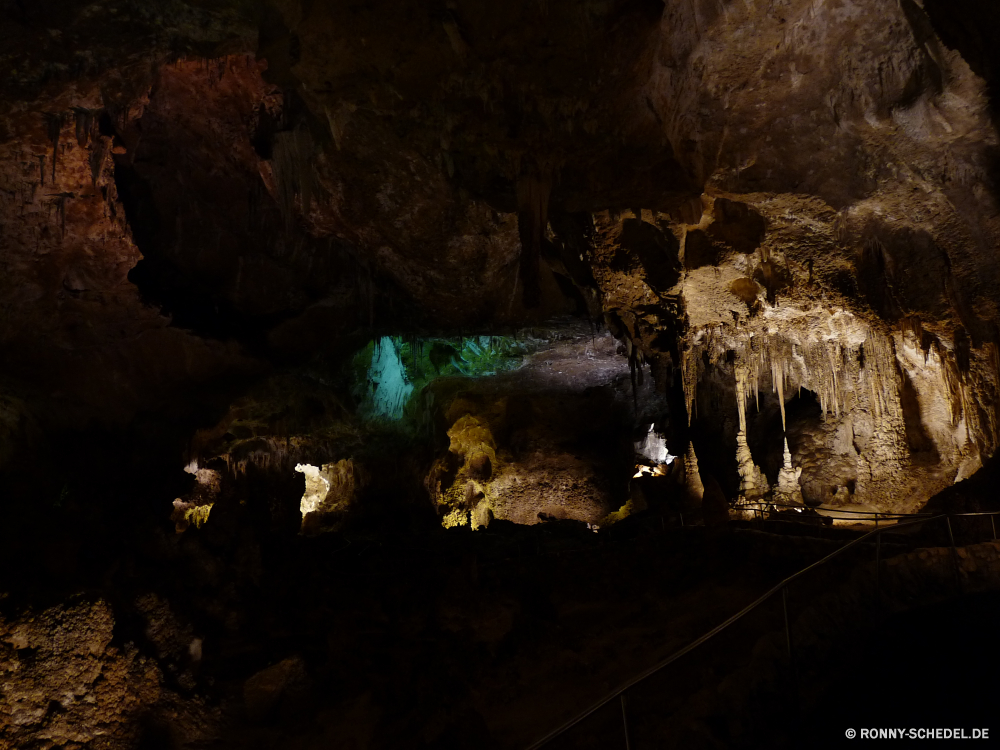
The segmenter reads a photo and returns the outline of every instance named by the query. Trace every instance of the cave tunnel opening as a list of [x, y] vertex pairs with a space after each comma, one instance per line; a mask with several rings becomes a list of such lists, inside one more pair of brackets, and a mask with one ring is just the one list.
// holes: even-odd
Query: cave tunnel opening
[[[701, 387], [697, 394], [696, 414], [692, 415], [691, 423], [686, 432], [695, 449], [703, 482], [712, 477], [718, 484], [727, 500], [734, 498], [739, 494], [740, 480], [735, 459], [736, 436], [739, 429], [735, 391], [731, 384], [731, 365], [725, 369], [721, 382], [712, 383], [710, 387]], [[683, 397], [682, 386], [679, 382], [674, 390], [682, 391], [679, 397]]]
[[[786, 429], [782, 428], [781, 412], [777, 394], [770, 390], [762, 390], [746, 401], [747, 441], [755, 462], [763, 471], [769, 483], [774, 486], [782, 466], [785, 436], [797, 467], [799, 452], [813, 448], [809, 436], [821, 429], [824, 422], [818, 396], [808, 388], [799, 388], [786, 393], [785, 407]], [[687, 432], [694, 444], [703, 480], [709, 476], [718, 482], [724, 495], [731, 500], [739, 495], [741, 482], [735, 457], [738, 425], [735, 391], [727, 381], [699, 393], [699, 408], [706, 416], [696, 416]]]
[[[0, 570], [0, 662], [4, 663], [0, 734], [3, 746], [216, 747], [524, 748], [604, 692], [709, 632], [761, 593], [866, 531], [755, 516], [735, 504], [743, 470], [752, 510], [783, 500], [827, 505], [901, 512], [947, 483], [943, 513], [996, 505], [990, 484], [971, 475], [996, 447], [1000, 361], [984, 333], [997, 312], [996, 212], [999, 45], [990, 45], [988, 0], [945, 0], [853, 1], [851, 34], [845, 35], [838, 3], [747, 3], [735, 14], [719, 3], [450, 3], [285, 3], [109, 0], [80, 11], [67, 0], [11, 1], [15, 30], [0, 11], [5, 43], [0, 148], [0, 351], [18, 373], [0, 372]], [[630, 691], [630, 718], [670, 722], [659, 745], [736, 747], [754, 721], [785, 728], [797, 720], [773, 678], [792, 660], [817, 672], [826, 648], [802, 608], [786, 644], [779, 606], [766, 607], [662, 673], [663, 693]], [[987, 717], [997, 693], [958, 673], [927, 652], [934, 638], [963, 647], [937, 650], [972, 665], [1000, 612], [993, 604], [913, 619], [886, 616], [838, 665], [882, 664], [881, 679], [832, 685], [811, 728], [852, 702], [877, 726], [901, 703], [920, 707], [900, 722], [946, 721], [949, 704], [965, 701]], [[815, 583], [784, 587], [782, 604], [826, 603], [857, 571], [890, 582], [903, 546], [926, 541], [889, 528], [880, 548], [858, 543]], [[962, 586], [974, 557], [936, 540], [949, 592], [956, 557]], [[610, 704], [611, 740], [581, 723], [582, 748], [621, 741], [619, 707]], [[769, 368], [788, 376], [783, 398], [773, 392]], [[923, 360], [906, 339], [925, 325]], [[845, 593], [867, 614], [867, 587]], [[529, 310], [525, 281], [537, 282], [538, 307]], [[772, 494], [749, 491], [762, 471]], [[704, 90], [723, 80], [725, 102]]]
[[929, 434], [924, 422], [919, 394], [909, 373], [903, 368], [901, 374], [900, 401], [903, 417], [907, 444], [910, 449], [914, 461], [922, 464], [933, 465], [939, 462], [940, 456], [935, 443]]
[[373, 340], [355, 354], [345, 373], [358, 415], [372, 428], [406, 442], [425, 444], [438, 454], [426, 482], [446, 526], [465, 525], [491, 517], [529, 524], [551, 519], [569, 519], [594, 523], [628, 502], [629, 480], [635, 469], [634, 431], [647, 432], [651, 423], [662, 423], [666, 405], [650, 374], [634, 382], [626, 359], [620, 355], [618, 342], [607, 332], [596, 334], [585, 320], [567, 317], [518, 334], [445, 337], [386, 336]]
[[780, 407], [777, 394], [771, 391], [758, 393], [760, 409], [752, 414], [748, 411], [748, 443], [755, 460], [764, 472], [769, 483], [773, 486], [783, 465], [784, 445], [786, 438], [794, 461], [802, 448], [801, 435], [820, 426], [824, 419], [817, 394], [806, 388], [799, 388], [786, 395], [784, 407], [785, 415], [785, 425], [783, 430]]
[[[249, 109], [260, 80], [256, 68], [248, 64], [227, 67], [231, 87], [220, 87], [207, 66], [178, 65], [160, 70], [139, 119], [115, 118], [105, 109], [97, 121], [101, 134], [113, 138], [113, 177], [134, 243], [143, 256], [128, 273], [128, 280], [137, 287], [144, 302], [170, 316], [172, 325], [212, 339], [236, 339], [257, 353], [264, 351], [267, 331], [326, 293], [326, 266], [339, 260], [339, 249], [305, 235], [300, 226], [287, 224], [260, 174], [257, 161], [275, 132], [276, 124], [266, 117], [255, 129], [240, 118], [241, 108]], [[310, 259], [310, 273], [299, 274], [300, 289], [282, 290], [293, 278], [280, 259], [296, 253]], [[200, 115], [188, 121], [182, 114], [195, 97]]]
[[201, 336], [219, 339], [235, 338], [259, 348], [268, 329], [288, 316], [284, 315], [251, 315], [240, 311], [216, 284], [200, 280], [177, 264], [170, 254], [171, 243], [180, 241], [173, 230], [163, 219], [151, 186], [126, 155], [115, 155], [114, 177], [116, 189], [123, 206], [133, 240], [143, 256], [128, 273], [128, 280], [137, 287], [145, 303], [160, 309], [163, 314], [170, 317], [173, 326], [190, 330]]

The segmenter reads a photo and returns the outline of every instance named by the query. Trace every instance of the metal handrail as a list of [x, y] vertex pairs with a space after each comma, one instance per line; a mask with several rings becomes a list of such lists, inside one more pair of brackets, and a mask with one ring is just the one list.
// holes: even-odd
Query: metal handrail
[[[821, 511], [852, 514], [859, 515], [873, 515], [887, 518], [904, 517], [933, 517], [932, 513], [909, 513], [895, 512], [855, 510], [844, 508], [822, 508], [810, 506], [789, 504], [785, 503], [764, 502], [760, 504], [772, 507], [805, 510]], [[961, 515], [975, 515], [970, 513]], [[983, 513], [984, 516], [990, 513]]]
[[[627, 691], [692, 651], [754, 610], [780, 591], [784, 592], [790, 583], [872, 536], [876, 536], [879, 542], [881, 533], [946, 518], [952, 548], [955, 549], [950, 520], [950, 516], [974, 516], [987, 515], [996, 516], [1000, 511], [951, 514], [926, 515], [920, 518], [899, 523], [891, 527], [876, 528], [851, 541], [817, 561], [796, 572], [771, 588], [767, 592], [719, 625], [701, 636], [683, 648], [638, 674], [607, 694], [582, 712], [548, 733], [527, 748], [527, 750], [536, 750], [575, 726], [615, 699], [620, 697]], [[786, 610], [786, 628], [788, 627]], [[880, 558], [880, 544], [878, 552]]]

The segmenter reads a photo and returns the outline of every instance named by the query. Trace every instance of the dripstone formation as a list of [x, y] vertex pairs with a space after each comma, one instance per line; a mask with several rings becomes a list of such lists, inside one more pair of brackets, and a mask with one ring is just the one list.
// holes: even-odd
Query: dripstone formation
[[[991, 2], [972, 0], [583, 0], [307, 2], [303, 0], [52, 0], [0, 4], [0, 500], [4, 516], [0, 587], [0, 743], [15, 747], [309, 747], [354, 726], [354, 747], [480, 747], [511, 747], [545, 725], [543, 716], [510, 721], [501, 705], [527, 677], [489, 671], [525, 620], [555, 622], [563, 611], [542, 591], [549, 577], [463, 603], [462, 587], [478, 585], [480, 548], [452, 548], [439, 539], [503, 539], [488, 553], [515, 559], [544, 545], [517, 534], [578, 533], [589, 544], [633, 517], [725, 528], [779, 508], [915, 513], [989, 464], [1000, 442], [1000, 189], [997, 173], [1000, 59], [986, 33], [1000, 19]], [[411, 641], [385, 624], [399, 615], [430, 644], [444, 631], [461, 644], [426, 657], [450, 665], [463, 697], [398, 710], [397, 675], [352, 638]], [[406, 547], [393, 535], [429, 534], [413, 554], [455, 554], [401, 594], [388, 572], [350, 566]], [[342, 577], [328, 563], [352, 554]], [[962, 507], [988, 507], [973, 490]], [[346, 668], [359, 682], [335, 686]], [[424, 695], [445, 689], [428, 676]]]

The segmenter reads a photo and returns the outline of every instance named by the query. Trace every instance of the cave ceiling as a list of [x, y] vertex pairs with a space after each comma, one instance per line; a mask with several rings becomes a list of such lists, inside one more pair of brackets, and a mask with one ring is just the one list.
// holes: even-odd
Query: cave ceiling
[[[902, 512], [950, 512], [948, 524], [867, 547], [824, 577], [783, 589], [785, 631], [765, 617], [712, 656], [701, 652], [654, 702], [677, 706], [674, 743], [730, 745], [787, 698], [756, 681], [785, 671], [793, 640], [819, 639], [810, 680], [857, 647], [859, 626], [878, 611], [877, 642], [898, 638], [899, 609], [985, 587], [997, 571], [996, 542], [966, 548], [990, 523], [953, 514], [995, 508], [1000, 396], [1000, 45], [1000, 3], [980, 0], [0, 0], [0, 571], [0, 747], [523, 747], [605, 691], [697, 638], [788, 575]], [[993, 622], [979, 610], [962, 610], [963, 628]], [[943, 704], [920, 671], [919, 699]]]
[[[997, 308], [1000, 286], [996, 108], [990, 92], [999, 68], [982, 29], [994, 12], [988, 3], [879, 0], [442, 2], [181, 1], [52, 2], [5, 2], [0, 13], [0, 340], [5, 458], [38, 429], [127, 424], [142, 412], [194, 410], [289, 362], [342, 353], [375, 335], [493, 333], [577, 314], [614, 333], [633, 367], [650, 367], [662, 389], [681, 388], [689, 422], [726, 413], [730, 442], [749, 430], [741, 404], [759, 392], [778, 392], [782, 421], [787, 393], [811, 391], [864, 466], [856, 480], [875, 497], [915, 483], [938, 489], [993, 452], [997, 442]], [[911, 466], [916, 445], [935, 454], [938, 468], [922, 475]], [[741, 464], [744, 489], [754, 472]]]

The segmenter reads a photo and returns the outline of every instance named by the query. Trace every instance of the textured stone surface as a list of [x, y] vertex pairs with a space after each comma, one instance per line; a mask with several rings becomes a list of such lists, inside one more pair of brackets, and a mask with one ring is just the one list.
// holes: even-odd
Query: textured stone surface
[[[479, 539], [583, 524], [513, 530], [499, 521], [618, 518], [654, 499], [633, 476], [635, 431], [657, 422], [674, 454], [691, 450], [688, 508], [701, 496], [705, 523], [724, 523], [728, 503], [779, 499], [913, 511], [948, 485], [937, 505], [988, 507], [1000, 391], [996, 88], [1000, 76], [989, 34], [997, 12], [976, 0], [751, 0], [739, 3], [576, 0], [336, 3], [222, 0], [4, 2], [0, 10], [0, 464], [15, 491], [3, 497], [5, 557], [23, 556], [26, 590], [43, 580], [57, 599], [3, 621], [3, 739], [16, 746], [125, 747], [156, 740], [197, 745], [222, 718], [205, 709], [200, 667], [221, 678], [219, 711], [242, 728], [244, 685], [267, 721], [286, 722], [282, 663], [303, 638], [335, 697], [306, 722], [317, 744], [336, 736], [379, 748], [415, 736], [428, 745], [485, 746], [490, 735], [520, 741], [549, 718], [541, 680], [621, 675], [591, 666], [610, 636], [582, 657], [553, 625], [560, 615], [532, 571], [519, 574], [517, 601], [468, 599], [469, 581], [425, 584], [444, 598], [401, 608], [368, 594], [386, 582], [362, 571], [383, 540], [362, 541], [337, 515], [348, 505], [375, 530], [435, 524], [424, 489], [450, 525], [491, 526]], [[569, 312], [595, 325], [561, 355], [550, 350], [508, 378], [427, 388], [425, 435], [370, 431], [332, 373], [366, 341], [392, 335], [460, 335], [529, 326]], [[433, 640], [442, 628], [455, 637], [403, 675], [428, 699], [419, 704], [377, 669], [385, 653], [350, 653], [350, 644], [398, 644], [406, 634]], [[620, 599], [566, 600], [618, 623], [634, 665], [647, 655], [630, 623], [659, 577], [642, 578], [642, 559], [629, 560], [639, 586]], [[340, 477], [335, 499], [311, 487], [309, 507], [328, 505], [340, 534], [301, 541], [299, 462]], [[517, 651], [524, 677], [462, 671], [525, 637], [535, 650]], [[213, 506], [211, 521], [178, 537], [169, 530], [170, 499], [180, 496], [185, 511]], [[116, 624], [104, 600], [66, 599], [79, 582], [118, 594], [128, 617]], [[180, 469], [192, 459], [219, 479], [193, 485]], [[994, 563], [963, 556], [962, 579], [973, 582]], [[715, 609], [694, 595], [686, 636]], [[362, 498], [353, 468], [365, 450], [373, 468]], [[281, 729], [247, 731], [257, 745], [282, 746]], [[404, 554], [385, 566], [391, 582], [411, 563]], [[474, 563], [440, 564], [475, 579]], [[340, 687], [336, 674], [377, 675]], [[190, 625], [185, 611], [198, 612], [210, 636]], [[146, 713], [178, 729], [149, 730]], [[304, 571], [316, 574], [297, 589], [286, 582]], [[365, 615], [344, 614], [341, 595]]]
[[160, 697], [161, 676], [157, 665], [140, 656], [132, 644], [122, 647], [112, 645], [114, 619], [107, 603], [99, 600], [62, 605], [42, 611], [25, 613], [17, 619], [0, 619], [0, 678], [3, 696], [0, 705], [0, 736], [9, 747], [80, 747], [121, 748], [132, 747], [140, 732], [138, 720]]
[[[996, 206], [989, 162], [997, 139], [988, 108], [981, 51], [936, 8], [854, 1], [820, 8], [804, 1], [711, 8], [702, 5], [522, 3], [500, 13], [470, 1], [436, 12], [410, 1], [391, 9], [288, 2], [251, 11], [237, 4], [165, 4], [154, 11], [119, 11], [102, 27], [95, 6], [53, 15], [52, 33], [23, 32], [8, 55], [18, 74], [9, 80], [0, 141], [6, 220], [3, 347], [14, 364], [10, 376], [45, 423], [127, 422], [135, 413], [256, 365], [246, 355], [301, 356], [365, 323], [459, 326], [494, 325], [577, 308], [604, 317], [634, 364], [651, 363], [661, 383], [678, 367], [692, 416], [700, 398], [718, 400], [701, 360], [723, 381], [748, 376], [748, 392], [777, 391], [779, 402], [807, 387], [831, 417], [880, 426], [837, 475], [822, 479], [804, 467], [803, 483], [846, 488], [852, 502], [888, 503], [923, 486], [926, 495], [950, 483], [963, 465], [991, 454], [996, 443]], [[735, 432], [694, 426], [701, 453], [735, 451]], [[793, 463], [810, 453], [790, 426]], [[536, 313], [524, 308], [528, 286], [540, 294]], [[758, 456], [769, 486], [780, 468]], [[67, 65], [67, 50], [92, 63]], [[824, 437], [826, 456], [841, 455]]]
[[344, 459], [335, 463], [324, 464], [320, 467], [298, 464], [295, 469], [305, 475], [306, 487], [300, 503], [303, 533], [314, 534], [323, 531], [341, 529], [357, 501], [360, 491], [364, 484], [364, 474], [360, 466], [350, 459]]

